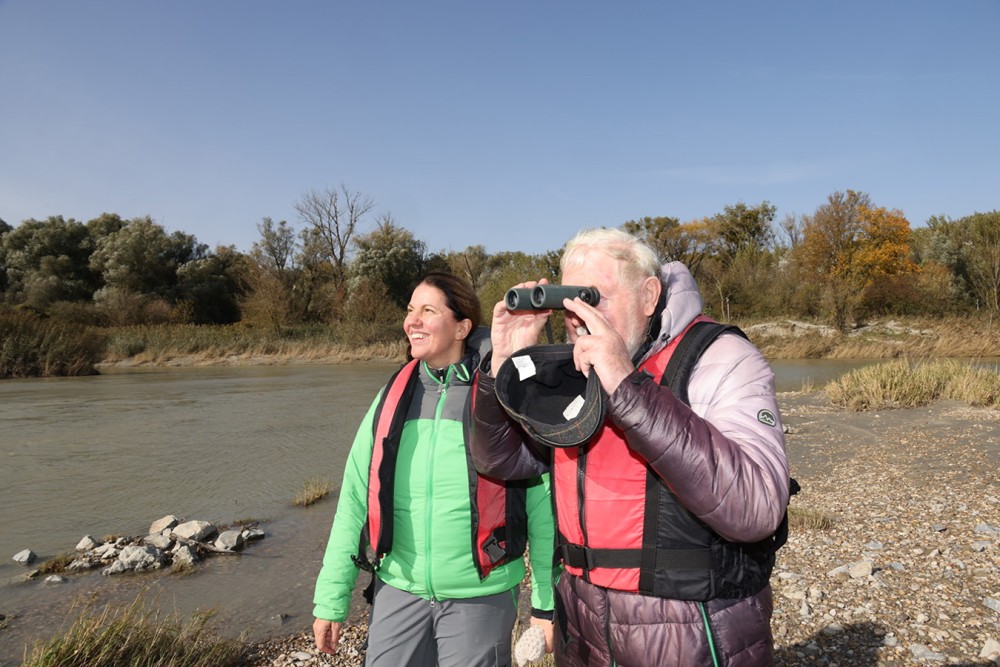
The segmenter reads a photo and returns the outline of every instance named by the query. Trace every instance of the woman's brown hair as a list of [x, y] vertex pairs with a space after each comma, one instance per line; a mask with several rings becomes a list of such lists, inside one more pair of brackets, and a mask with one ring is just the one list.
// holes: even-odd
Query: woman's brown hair
[[469, 334], [482, 324], [481, 305], [477, 295], [468, 282], [452, 274], [441, 272], [429, 272], [417, 284], [426, 284], [436, 288], [444, 294], [446, 306], [452, 311], [457, 321], [468, 319], [473, 323]]

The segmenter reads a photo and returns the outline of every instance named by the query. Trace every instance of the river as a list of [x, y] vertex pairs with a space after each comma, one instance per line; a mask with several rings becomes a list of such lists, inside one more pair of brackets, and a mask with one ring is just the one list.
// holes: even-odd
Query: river
[[[395, 364], [353, 364], [147, 369], [108, 369], [92, 377], [0, 381], [0, 614], [7, 616], [7, 627], [0, 630], [0, 667], [19, 664], [26, 642], [58, 632], [73, 604], [95, 594], [98, 600], [127, 603], [145, 588], [157, 607], [187, 615], [196, 610], [215, 610], [217, 626], [228, 633], [246, 632], [251, 639], [306, 630], [311, 624], [312, 584], [319, 569], [346, 455], [359, 421]], [[254, 518], [268, 536], [248, 547], [240, 557], [213, 557], [188, 576], [163, 573], [105, 578], [95, 572], [71, 576], [69, 583], [56, 585], [22, 579], [28, 569], [11, 561], [14, 554], [29, 547], [43, 560], [72, 550], [83, 535], [143, 535], [153, 521], [167, 514], [222, 523]], [[773, 362], [779, 391], [794, 391], [811, 382], [817, 389], [830, 378], [871, 361], [813, 360]], [[329, 499], [305, 509], [294, 507], [291, 501], [306, 479], [329, 478], [335, 491]]]

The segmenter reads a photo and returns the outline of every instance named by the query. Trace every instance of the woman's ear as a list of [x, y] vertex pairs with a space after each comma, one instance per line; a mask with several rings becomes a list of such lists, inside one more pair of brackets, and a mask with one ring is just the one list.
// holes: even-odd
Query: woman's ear
[[465, 340], [471, 332], [472, 326], [472, 321], [467, 318], [460, 321], [456, 332], [456, 340]]
[[662, 284], [658, 277], [649, 276], [641, 284], [640, 295], [643, 315], [646, 317], [651, 317], [655, 311], [662, 287]]

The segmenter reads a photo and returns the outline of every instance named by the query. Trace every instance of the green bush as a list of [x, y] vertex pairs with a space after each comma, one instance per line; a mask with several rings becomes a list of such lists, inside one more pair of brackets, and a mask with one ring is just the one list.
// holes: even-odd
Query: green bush
[[43, 317], [31, 311], [2, 309], [0, 313], [0, 378], [44, 376], [63, 376], [95, 374], [95, 365], [102, 359], [106, 339], [104, 334], [93, 328]]

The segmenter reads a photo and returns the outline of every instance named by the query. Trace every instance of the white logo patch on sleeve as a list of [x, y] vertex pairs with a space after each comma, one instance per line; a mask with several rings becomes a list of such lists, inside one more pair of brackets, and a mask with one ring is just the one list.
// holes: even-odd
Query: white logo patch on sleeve
[[769, 426], [775, 426], [777, 422], [775, 415], [769, 410], [765, 409], [761, 409], [757, 414], [757, 418], [760, 422]]

